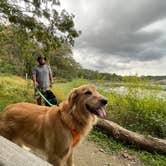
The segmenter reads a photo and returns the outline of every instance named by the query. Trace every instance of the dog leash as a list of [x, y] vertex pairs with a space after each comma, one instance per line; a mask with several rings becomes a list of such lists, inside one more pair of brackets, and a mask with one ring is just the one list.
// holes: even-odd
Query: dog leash
[[40, 91], [37, 87], [36, 89], [37, 91], [42, 98], [47, 102], [49, 106], [53, 106], [52, 105], [45, 97]]

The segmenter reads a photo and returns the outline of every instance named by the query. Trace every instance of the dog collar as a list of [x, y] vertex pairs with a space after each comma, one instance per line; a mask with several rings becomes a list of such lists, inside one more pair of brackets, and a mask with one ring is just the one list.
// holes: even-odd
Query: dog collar
[[73, 141], [72, 146], [75, 146], [78, 142], [80, 139], [80, 133], [79, 132], [75, 130], [71, 130], [72, 135], [73, 137]]

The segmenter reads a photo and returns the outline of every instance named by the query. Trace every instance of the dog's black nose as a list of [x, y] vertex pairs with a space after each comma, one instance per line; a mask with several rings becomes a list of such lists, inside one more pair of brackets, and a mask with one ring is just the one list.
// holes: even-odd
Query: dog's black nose
[[101, 99], [100, 101], [102, 105], [106, 105], [107, 104], [107, 100], [105, 99]]

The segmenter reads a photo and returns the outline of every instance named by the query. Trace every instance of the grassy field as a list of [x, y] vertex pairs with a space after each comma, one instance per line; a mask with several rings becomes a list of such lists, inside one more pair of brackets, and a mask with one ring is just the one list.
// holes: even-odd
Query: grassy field
[[[159, 99], [157, 96], [161, 89], [156, 88], [156, 91], [151, 95], [146, 95], [146, 91], [145, 87], [141, 87], [142, 89], [140, 98], [140, 91], [138, 88], [134, 88], [132, 83], [132, 87], [128, 86], [128, 92], [125, 94], [121, 94], [113, 92], [108, 92], [104, 91], [104, 87], [100, 87], [99, 91], [108, 98], [109, 102], [106, 109], [108, 115], [108, 119], [118, 123], [123, 126], [131, 130], [139, 132], [139, 133], [148, 134], [162, 138], [166, 138], [166, 102], [165, 98]], [[25, 101], [34, 103], [35, 101], [33, 95], [33, 85], [31, 80], [25, 81], [24, 79], [17, 76], [9, 75], [11, 76], [0, 75], [0, 111], [2, 111], [5, 106], [12, 103]], [[89, 136], [89, 140], [96, 142], [100, 146], [110, 153], [117, 153], [121, 151], [126, 150], [130, 153], [135, 155], [139, 157], [147, 166], [166, 166], [166, 157], [162, 155], [157, 154], [153, 154], [143, 151], [138, 151], [133, 147], [125, 145], [117, 141], [112, 138], [105, 135], [99, 131], [94, 129]], [[64, 82], [56, 81], [52, 88], [53, 91], [57, 97], [60, 102], [66, 98], [68, 93], [75, 87], [85, 84], [90, 83], [89, 81], [81, 79], [77, 79], [71, 82]], [[97, 82], [92, 82], [97, 85]], [[104, 84], [102, 81], [100, 84]]]
[[102, 93], [108, 98], [110, 102], [107, 106], [108, 114], [108, 119], [112, 120], [129, 129], [145, 134], [149, 134], [153, 136], [162, 138], [166, 138], [166, 98], [162, 98], [162, 99], [157, 97], [159, 92], [154, 93], [150, 95], [146, 95], [146, 90], [144, 93], [143, 89], [141, 93], [142, 96], [140, 98], [140, 93], [141, 92], [136, 89], [130, 89], [127, 94], [108, 93], [104, 92]]

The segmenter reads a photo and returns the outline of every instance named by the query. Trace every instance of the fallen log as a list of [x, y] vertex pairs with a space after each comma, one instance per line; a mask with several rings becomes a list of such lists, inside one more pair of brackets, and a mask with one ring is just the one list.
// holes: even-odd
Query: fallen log
[[123, 141], [128, 144], [132, 144], [136, 146], [136, 148], [146, 150], [153, 153], [154, 152], [163, 153], [161, 154], [166, 154], [166, 140], [161, 139], [152, 137], [153, 136], [146, 136], [139, 134], [135, 132], [130, 131], [111, 121], [102, 119], [100, 119], [97, 124], [98, 129], [99, 128], [107, 134], [110, 135], [115, 138], [119, 140]]

